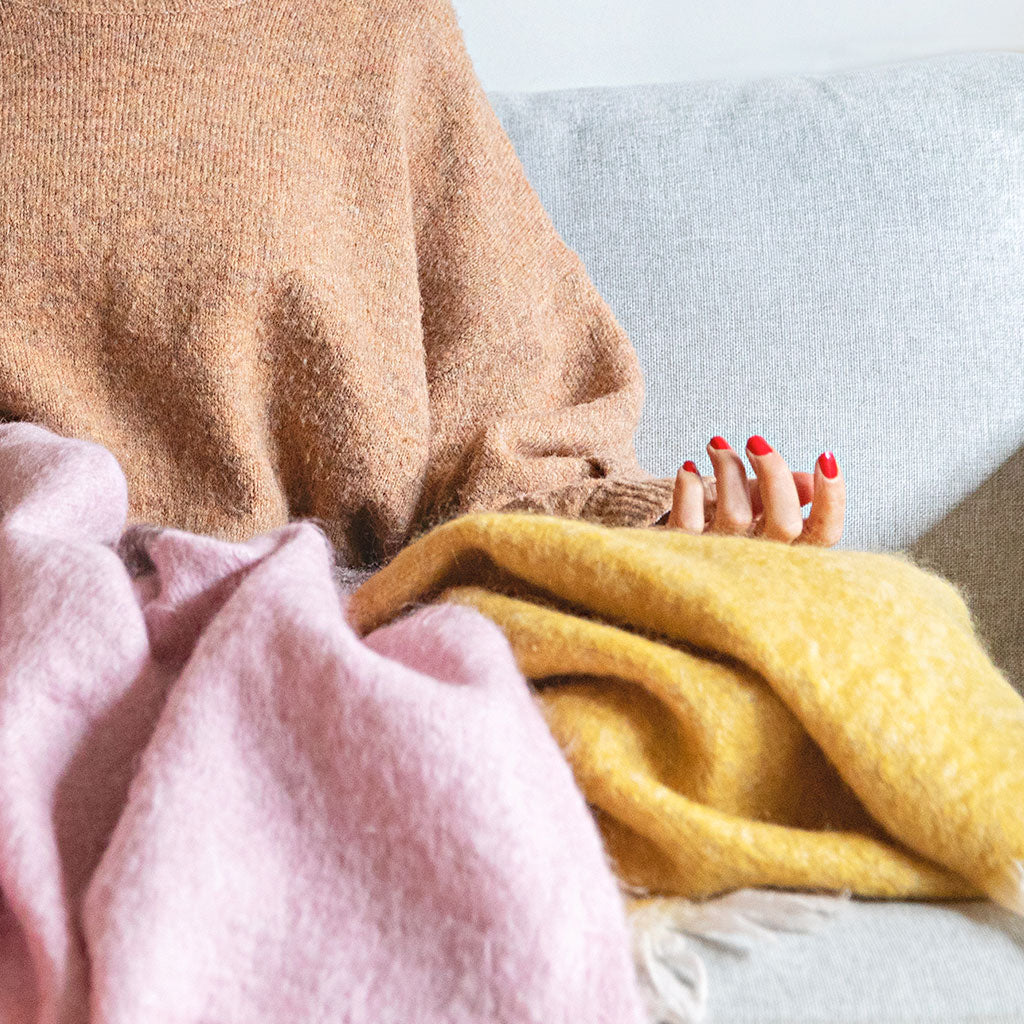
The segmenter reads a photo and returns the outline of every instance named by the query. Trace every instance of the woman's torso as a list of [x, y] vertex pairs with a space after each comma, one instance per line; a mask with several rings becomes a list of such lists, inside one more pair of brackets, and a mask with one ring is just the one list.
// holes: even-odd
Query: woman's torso
[[106, 445], [127, 474], [131, 518], [242, 539], [299, 515], [320, 518], [344, 559], [355, 564], [397, 549], [412, 520], [429, 454], [415, 250], [399, 111], [402, 103], [399, 28], [373, 3], [296, 4], [258, 0], [220, 7], [216, 0], [191, 0], [177, 13], [161, 13], [159, 0], [113, 1], [112, 11], [97, 11], [98, 0], [67, 0], [61, 10], [30, 0], [0, 8], [0, 410]]

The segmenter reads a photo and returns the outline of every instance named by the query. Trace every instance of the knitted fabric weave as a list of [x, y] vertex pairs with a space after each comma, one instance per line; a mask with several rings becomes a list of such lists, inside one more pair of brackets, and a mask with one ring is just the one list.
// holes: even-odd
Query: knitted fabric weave
[[654, 477], [638, 465], [633, 440], [643, 402], [643, 379], [632, 343], [548, 218], [475, 74], [449, 0], [15, 0], [0, 5], [0, 414], [100, 443], [113, 453], [129, 480], [130, 518], [238, 540], [304, 516], [318, 519], [346, 564], [379, 564], [435, 522], [472, 509], [527, 508], [618, 525], [651, 525], [671, 507], [672, 479]]
[[474, 607], [502, 626], [525, 676], [539, 685], [538, 701], [600, 823], [621, 880], [639, 892], [703, 898], [747, 886], [832, 889], [869, 897], [916, 898], [987, 897], [1024, 915], [1024, 701], [985, 653], [961, 595], [951, 583], [896, 554], [838, 550], [726, 535], [609, 527], [544, 515], [476, 513], [448, 522], [410, 546], [353, 592], [347, 611], [358, 632], [379, 627], [411, 604], [449, 601]]

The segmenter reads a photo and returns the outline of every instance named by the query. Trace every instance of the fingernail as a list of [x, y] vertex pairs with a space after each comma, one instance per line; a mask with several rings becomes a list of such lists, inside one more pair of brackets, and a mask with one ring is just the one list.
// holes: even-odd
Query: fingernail
[[748, 439], [747, 446], [755, 455], [765, 455], [773, 451], [764, 438], [759, 435], [753, 435]]
[[818, 459], [818, 464], [825, 476], [830, 479], [834, 479], [837, 475], [838, 471], [834, 455], [830, 450], [821, 454]]
[[723, 437], [716, 435], [711, 438], [710, 445], [717, 450], [726, 450], [730, 448], [729, 444]]
[[683, 469], [694, 474], [698, 474], [698, 470], [695, 464], [692, 460], [687, 460], [683, 465]]

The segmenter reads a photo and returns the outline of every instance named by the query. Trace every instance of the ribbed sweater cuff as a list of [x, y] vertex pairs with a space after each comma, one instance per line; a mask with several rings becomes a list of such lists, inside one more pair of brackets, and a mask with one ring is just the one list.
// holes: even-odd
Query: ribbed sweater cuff
[[675, 478], [655, 478], [636, 480], [631, 479], [609, 478], [600, 482], [580, 510], [580, 518], [612, 526], [642, 527], [654, 525], [671, 510], [675, 482]]
[[[497, 507], [497, 511], [528, 512], [586, 520], [610, 526], [645, 527], [654, 525], [671, 510], [675, 478], [641, 477], [611, 477], [585, 480], [560, 488], [523, 494]], [[495, 506], [478, 503], [465, 506], [463, 511], [495, 510]]]

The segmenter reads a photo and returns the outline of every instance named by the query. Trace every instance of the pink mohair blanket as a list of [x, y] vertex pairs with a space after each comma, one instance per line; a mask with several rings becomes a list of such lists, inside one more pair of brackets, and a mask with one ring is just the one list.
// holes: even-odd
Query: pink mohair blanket
[[120, 468], [107, 450], [24, 423], [0, 424], [0, 1019], [5, 1024], [292, 1024], [329, 1021], [333, 1024], [637, 1024], [643, 1019], [623, 904], [592, 817], [498, 627], [474, 609], [431, 604], [359, 640], [344, 618], [346, 591], [334, 578], [331, 549], [315, 525], [295, 523], [241, 544], [170, 530], [125, 529], [126, 487]]

